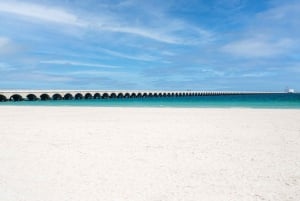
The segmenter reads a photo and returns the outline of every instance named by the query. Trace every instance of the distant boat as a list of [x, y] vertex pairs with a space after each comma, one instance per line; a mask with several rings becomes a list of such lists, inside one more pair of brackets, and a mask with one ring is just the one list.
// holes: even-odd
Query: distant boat
[[290, 88], [288, 88], [284, 91], [286, 91], [286, 93], [295, 93], [295, 90]]

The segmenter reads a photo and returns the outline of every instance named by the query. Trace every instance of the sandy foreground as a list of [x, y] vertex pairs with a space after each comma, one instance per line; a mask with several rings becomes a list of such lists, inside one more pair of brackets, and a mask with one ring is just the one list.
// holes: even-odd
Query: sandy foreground
[[58, 107], [18, 107], [0, 106], [0, 201], [155, 201], [248, 201], [259, 200], [282, 201], [300, 201], [300, 110], [258, 109], [209, 109], [159, 108], [120, 108]]

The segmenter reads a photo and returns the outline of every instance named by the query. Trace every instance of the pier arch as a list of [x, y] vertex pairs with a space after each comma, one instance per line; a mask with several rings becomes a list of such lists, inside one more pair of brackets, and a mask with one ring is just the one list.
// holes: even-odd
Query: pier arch
[[27, 100], [31, 101], [35, 101], [39, 99], [38, 98], [35, 94], [28, 94], [27, 96]]
[[83, 99], [83, 95], [81, 93], [77, 93], [76, 95], [75, 93], [75, 98], [76, 100], [80, 100]]
[[102, 96], [103, 99], [105, 99], [109, 98], [109, 94], [108, 93], [104, 93]]
[[128, 94], [127, 92], [124, 96], [125, 98], [129, 98], [130, 96], [129, 92]]
[[84, 97], [86, 99], [92, 99], [93, 97], [91, 93], [86, 93]]
[[94, 99], [100, 99], [101, 97], [102, 96], [98, 93], [95, 93], [94, 95]]
[[130, 96], [130, 98], [136, 98], [138, 96], [134, 93], [133, 92]]
[[62, 95], [58, 94], [54, 94], [52, 97], [52, 100], [62, 100], [63, 99]]
[[123, 93], [119, 93], [117, 96], [117, 98], [123, 98], [123, 96], [124, 98]]
[[115, 93], [111, 93], [110, 96], [110, 98], [117, 98], [117, 95]]
[[40, 99], [44, 101], [47, 100], [51, 100], [50, 96], [47, 94], [42, 94], [40, 97]]
[[22, 96], [18, 94], [15, 94], [11, 96], [10, 99], [12, 101], [22, 101], [23, 99], [23, 97]]
[[69, 93], [68, 93], [64, 95], [63, 99], [66, 100], [72, 100], [73, 99], [73, 95]]
[[1, 94], [0, 95], [0, 102], [2, 102], [7, 101], [7, 100], [6, 96], [5, 96]]

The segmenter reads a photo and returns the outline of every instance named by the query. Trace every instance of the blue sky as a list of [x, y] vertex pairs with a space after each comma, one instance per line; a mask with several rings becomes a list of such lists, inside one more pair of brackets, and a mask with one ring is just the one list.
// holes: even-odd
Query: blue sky
[[0, 89], [109, 89], [194, 90], [238, 90], [281, 91], [288, 86], [300, 91], [300, 1], [296, 0], [184, 0], [120, 0], [0, 0]]

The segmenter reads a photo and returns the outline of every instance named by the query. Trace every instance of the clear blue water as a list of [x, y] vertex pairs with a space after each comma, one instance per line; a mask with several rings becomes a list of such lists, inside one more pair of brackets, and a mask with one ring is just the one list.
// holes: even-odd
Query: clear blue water
[[0, 102], [0, 106], [3, 105], [31, 106], [76, 106], [103, 107], [173, 107], [210, 108], [226, 108], [233, 107], [256, 108], [296, 108], [300, 109], [300, 93], [296, 93], [292, 94], [283, 93], [281, 94], [266, 94], [244, 95], [230, 95], [208, 96], [182, 97], [141, 98], [106, 99], [77, 100], [61, 100], [53, 101], [55, 100], [45, 101], [31, 101], [9, 102]]

